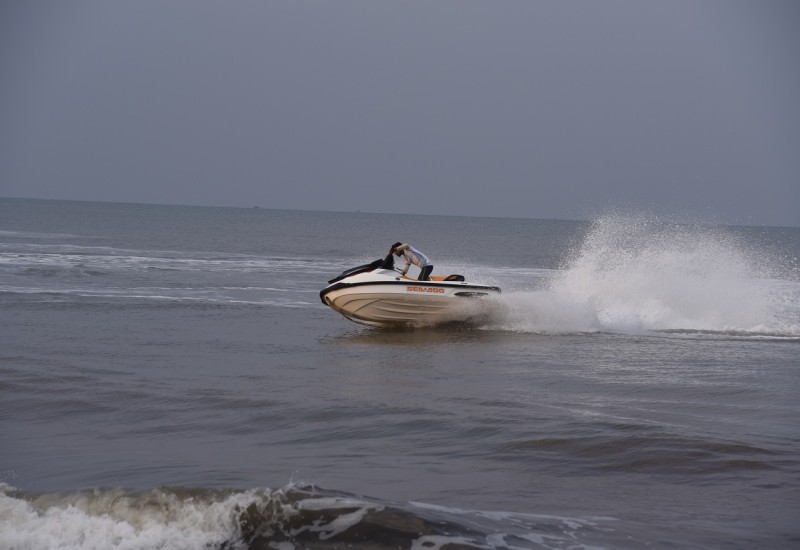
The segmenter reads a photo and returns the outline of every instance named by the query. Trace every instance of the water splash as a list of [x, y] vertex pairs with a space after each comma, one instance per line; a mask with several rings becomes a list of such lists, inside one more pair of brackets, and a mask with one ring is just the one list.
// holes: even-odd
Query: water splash
[[610, 215], [597, 220], [560, 270], [554, 273], [541, 290], [509, 293], [504, 297], [505, 311], [502, 327], [513, 330], [537, 332], [616, 332], [683, 331], [800, 337], [800, 281], [773, 253], [750, 245], [739, 235], [720, 227], [671, 223], [643, 216]]

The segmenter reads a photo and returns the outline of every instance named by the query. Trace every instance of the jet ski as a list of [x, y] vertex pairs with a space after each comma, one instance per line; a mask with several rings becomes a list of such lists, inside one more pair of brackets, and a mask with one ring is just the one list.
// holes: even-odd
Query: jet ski
[[385, 258], [349, 269], [329, 281], [327, 286], [320, 293], [321, 302], [353, 322], [374, 327], [409, 326], [428, 326], [445, 323], [471, 321], [486, 315], [488, 308], [484, 298], [501, 294], [500, 287], [468, 283], [462, 275], [450, 275], [443, 277], [432, 277], [428, 280], [422, 281], [406, 277], [394, 269], [391, 254]]

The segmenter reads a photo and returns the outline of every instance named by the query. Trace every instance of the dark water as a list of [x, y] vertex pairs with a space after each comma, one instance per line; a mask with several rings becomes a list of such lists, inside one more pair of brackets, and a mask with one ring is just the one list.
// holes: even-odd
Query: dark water
[[[0, 548], [797, 548], [800, 544], [800, 300], [800, 230], [796, 228], [735, 228], [681, 224], [639, 216], [609, 215], [593, 223], [103, 204], [2, 199], [0, 214]], [[319, 303], [318, 292], [328, 279], [349, 267], [377, 258], [396, 240], [410, 241], [434, 259], [436, 273], [457, 272], [505, 290], [486, 326], [418, 330], [377, 330], [356, 326]]]

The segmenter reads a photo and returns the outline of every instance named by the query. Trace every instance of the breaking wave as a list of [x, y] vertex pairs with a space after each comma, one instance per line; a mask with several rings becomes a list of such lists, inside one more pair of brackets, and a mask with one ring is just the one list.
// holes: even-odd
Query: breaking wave
[[163, 488], [140, 492], [118, 489], [98, 489], [66, 493], [24, 495], [7, 485], [0, 485], [0, 539], [16, 550], [47, 548], [76, 549], [188, 549], [192, 548], [257, 549], [400, 548], [433, 550], [441, 548], [488, 549], [513, 548], [583, 548], [597, 544], [614, 546], [631, 539], [630, 534], [624, 536], [610, 528], [611, 518], [567, 518], [503, 512], [486, 512], [449, 508], [421, 503], [393, 504], [306, 486], [292, 485], [280, 490], [256, 489], [246, 491], [174, 488]]
[[501, 328], [527, 332], [704, 332], [718, 334], [800, 337], [800, 280], [795, 258], [784, 259], [774, 252], [757, 246], [726, 228], [670, 223], [642, 216], [612, 215], [597, 220], [560, 270], [555, 271], [536, 289], [506, 293], [502, 299]]

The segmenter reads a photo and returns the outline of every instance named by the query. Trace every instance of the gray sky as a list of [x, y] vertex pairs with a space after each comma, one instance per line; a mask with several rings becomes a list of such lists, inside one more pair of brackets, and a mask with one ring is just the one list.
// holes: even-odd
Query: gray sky
[[377, 1], [43, 0], [6, 0], [0, 3], [0, 196], [301, 209], [552, 218], [587, 218], [611, 209], [642, 210], [719, 222], [800, 226], [800, 2], [776, 0]]

